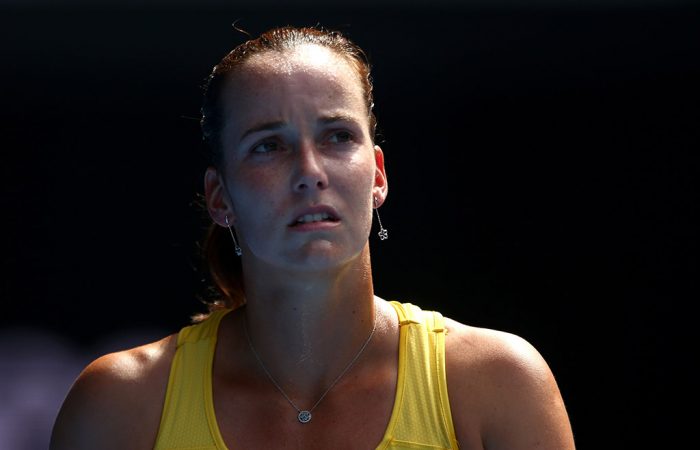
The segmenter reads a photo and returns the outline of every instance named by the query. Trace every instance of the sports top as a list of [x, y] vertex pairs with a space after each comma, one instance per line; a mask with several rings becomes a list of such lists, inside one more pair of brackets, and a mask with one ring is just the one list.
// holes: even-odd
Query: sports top
[[[394, 449], [457, 449], [458, 445], [451, 416], [445, 372], [445, 330], [443, 316], [438, 312], [424, 311], [412, 304], [391, 301], [398, 315], [400, 328], [398, 374], [394, 405], [389, 423], [377, 450]], [[231, 310], [226, 309], [213, 312], [204, 322], [184, 327], [179, 333], [176, 352], [172, 363], [155, 450], [228, 450], [220, 433], [214, 411], [212, 395], [212, 366], [219, 322]]]

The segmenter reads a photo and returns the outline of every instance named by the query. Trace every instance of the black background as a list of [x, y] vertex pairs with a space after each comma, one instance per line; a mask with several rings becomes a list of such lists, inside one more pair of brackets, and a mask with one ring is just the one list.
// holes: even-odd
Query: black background
[[192, 313], [204, 310], [196, 296], [203, 291], [195, 250], [207, 221], [194, 203], [204, 171], [198, 122], [202, 83], [216, 61], [246, 37], [231, 27], [232, 22], [254, 35], [272, 26], [318, 24], [342, 31], [366, 49], [374, 66], [376, 111], [391, 192], [380, 214], [391, 238], [383, 243], [371, 237], [376, 294], [437, 309], [464, 323], [514, 332], [531, 341], [548, 360], [560, 384], [580, 448], [661, 448], [686, 441], [692, 423], [681, 407], [690, 399], [691, 361], [696, 358], [694, 312], [697, 259], [697, 209], [700, 10], [677, 2], [674, 6], [584, 7], [315, 7], [282, 9], [269, 7], [4, 7], [0, 15], [2, 159], [2, 266], [0, 327], [38, 327], [86, 349], [102, 336], [131, 329], [178, 330]]

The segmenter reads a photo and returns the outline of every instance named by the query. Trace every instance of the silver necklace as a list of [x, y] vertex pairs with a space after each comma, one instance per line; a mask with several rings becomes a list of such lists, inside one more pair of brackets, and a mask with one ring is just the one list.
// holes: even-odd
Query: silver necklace
[[354, 364], [362, 354], [372, 338], [376, 328], [376, 311], [375, 315], [373, 327], [369, 335], [358, 352], [345, 368], [330, 385], [309, 410], [301, 410], [289, 397], [271, 375], [260, 357], [254, 347], [247, 328], [247, 319], [243, 322], [244, 330], [248, 343], [253, 354], [271, 382], [290, 404], [298, 413], [297, 417], [300, 423], [307, 423], [311, 421], [313, 411], [320, 403], [329, 392]]

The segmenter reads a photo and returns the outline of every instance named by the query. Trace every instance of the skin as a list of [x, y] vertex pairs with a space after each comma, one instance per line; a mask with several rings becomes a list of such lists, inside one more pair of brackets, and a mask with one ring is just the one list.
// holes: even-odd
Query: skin
[[[247, 305], [227, 315], [221, 323], [213, 368], [213, 390], [218, 424], [228, 448], [374, 448], [382, 440], [393, 406], [398, 364], [398, 320], [391, 306], [373, 293], [368, 237], [371, 228], [373, 203], [380, 206], [386, 198], [388, 186], [382, 150], [373, 144], [361, 85], [353, 68], [342, 57], [324, 48], [306, 45], [295, 50], [254, 56], [230, 79], [225, 91], [227, 124], [222, 135], [226, 161], [221, 172], [211, 167], [205, 175], [205, 192], [210, 215], [219, 226], [231, 221], [243, 252], [242, 259]], [[447, 319], [446, 365], [450, 402], [457, 436], [461, 449], [574, 449], [571, 426], [555, 380], [543, 357], [527, 341], [508, 333], [472, 327]], [[56, 420], [50, 449], [151, 449], [155, 443], [176, 335], [142, 347], [104, 356], [90, 364], [76, 380]], [[246, 323], [256, 350], [284, 391], [299, 405], [310, 408], [354, 356], [369, 334], [376, 317], [376, 332], [362, 356], [316, 408], [312, 422], [300, 427], [293, 409], [269, 381], [249, 348], [243, 329]], [[335, 221], [293, 226], [300, 214], [320, 205], [332, 209]]]

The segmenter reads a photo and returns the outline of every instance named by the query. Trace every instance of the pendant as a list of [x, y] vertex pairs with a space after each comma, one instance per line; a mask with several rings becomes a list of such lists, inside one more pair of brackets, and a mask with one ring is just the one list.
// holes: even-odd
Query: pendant
[[300, 423], [306, 423], [310, 422], [312, 417], [311, 412], [304, 410], [305, 411], [300, 411], [298, 415], [298, 419]]

